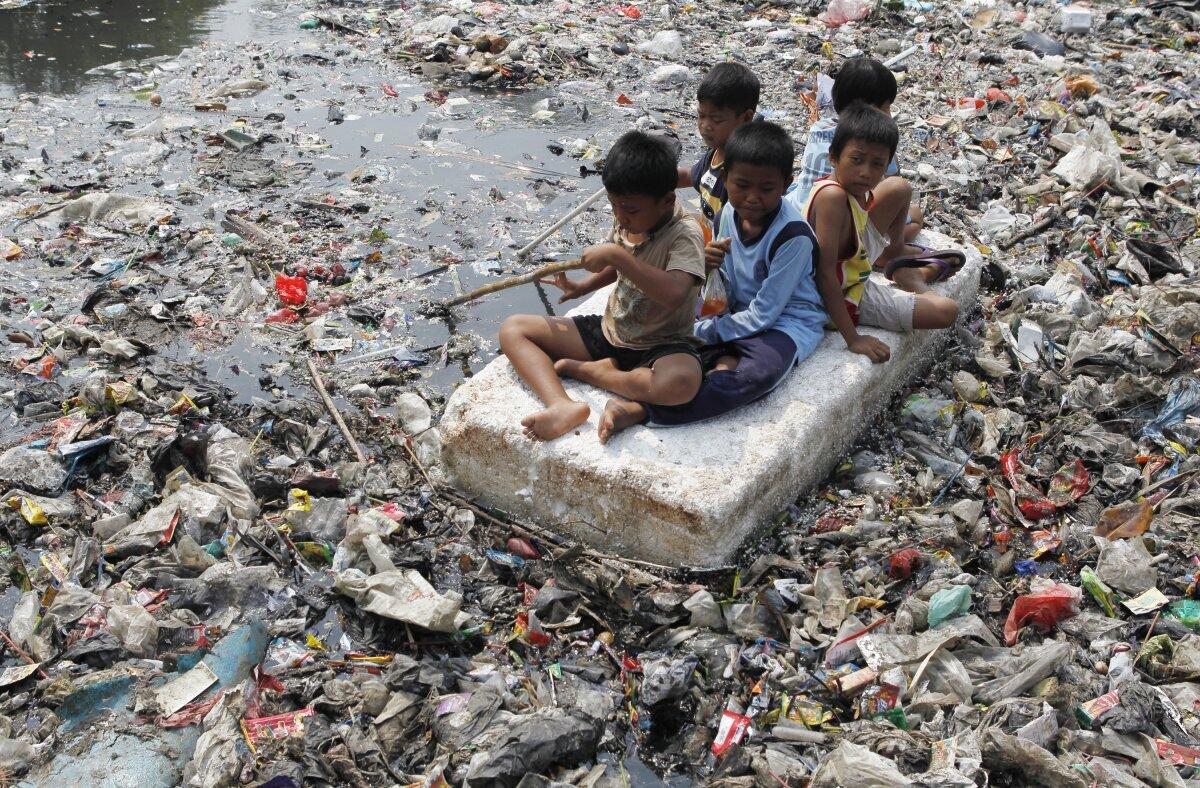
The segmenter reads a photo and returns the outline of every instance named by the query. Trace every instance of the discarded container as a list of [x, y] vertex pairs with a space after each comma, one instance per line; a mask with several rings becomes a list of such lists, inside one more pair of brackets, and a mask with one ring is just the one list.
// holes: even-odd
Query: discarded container
[[1093, 13], [1091, 8], [1072, 4], [1064, 7], [1061, 11], [1061, 29], [1062, 33], [1076, 34], [1090, 32], [1093, 21]]

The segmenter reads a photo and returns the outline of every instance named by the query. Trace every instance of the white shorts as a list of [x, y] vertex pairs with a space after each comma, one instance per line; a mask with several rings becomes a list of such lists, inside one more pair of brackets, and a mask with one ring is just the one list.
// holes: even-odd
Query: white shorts
[[909, 332], [913, 330], [913, 320], [916, 302], [915, 294], [899, 289], [885, 280], [881, 281], [879, 275], [873, 275], [866, 283], [858, 307], [858, 324], [893, 331]]
[[865, 235], [863, 242], [867, 258], [874, 264], [887, 247], [890, 241], [888, 236], [880, 232], [872, 222], [868, 221], [866, 226]]

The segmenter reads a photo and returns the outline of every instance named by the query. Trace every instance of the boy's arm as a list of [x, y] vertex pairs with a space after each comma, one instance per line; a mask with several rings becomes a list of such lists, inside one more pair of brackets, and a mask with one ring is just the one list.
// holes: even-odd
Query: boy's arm
[[694, 184], [690, 169], [680, 167], [677, 171], [677, 188], [679, 189], [692, 188]]
[[575, 286], [575, 293], [579, 296], [587, 295], [611, 284], [617, 280], [617, 271], [610, 266], [599, 272], [594, 273], [580, 281]]
[[860, 335], [846, 308], [842, 286], [837, 277], [838, 253], [843, 244], [843, 239], [853, 232], [853, 218], [842, 189], [826, 188], [815, 197], [811, 213], [819, 251], [816, 275], [818, 289], [827, 312], [852, 352], [868, 355], [875, 364], [885, 361], [890, 357], [890, 351], [885, 344], [874, 338]]
[[734, 313], [722, 315], [697, 323], [695, 334], [705, 343], [728, 342], [746, 338], [774, 326], [803, 277], [811, 274], [812, 266], [805, 261], [813, 258], [812, 240], [805, 236], [798, 236], [787, 241], [781, 245], [769, 263], [768, 275], [746, 309]]
[[561, 304], [573, 299], [587, 295], [616, 281], [617, 273], [610, 267], [606, 267], [577, 282], [569, 279], [564, 271], [551, 276], [539, 278], [538, 283], [557, 287], [563, 293], [557, 302]]
[[[640, 290], [658, 304], [668, 309], [675, 309], [682, 305], [691, 292], [699, 276], [680, 270], [661, 270], [645, 264], [617, 244], [608, 243], [586, 249], [583, 257], [590, 271], [593, 265], [608, 266], [628, 279]], [[697, 247], [698, 257], [702, 255]]]

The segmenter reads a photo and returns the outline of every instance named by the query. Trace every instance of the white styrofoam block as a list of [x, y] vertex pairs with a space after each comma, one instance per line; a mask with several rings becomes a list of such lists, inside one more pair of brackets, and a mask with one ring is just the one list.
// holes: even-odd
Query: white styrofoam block
[[[501, 354], [450, 396], [441, 422], [443, 464], [458, 488], [494, 507], [576, 537], [609, 552], [671, 565], [715, 565], [727, 561], [745, 538], [826, 477], [893, 394], [929, 365], [946, 332], [918, 331], [907, 335], [865, 328], [890, 346], [892, 359], [880, 366], [848, 351], [840, 335], [829, 331], [817, 350], [768, 396], [742, 409], [705, 423], [666, 428], [635, 425], [601, 446], [596, 435], [597, 419], [610, 395], [575, 381], [565, 381], [568, 394], [591, 405], [592, 415], [577, 431], [545, 444], [524, 437], [519, 420], [543, 407]], [[968, 246], [966, 266], [938, 290], [956, 299], [964, 314], [976, 297], [982, 258]], [[602, 312], [608, 291], [599, 291], [571, 314]], [[947, 237], [927, 232], [920, 242], [938, 248], [957, 246]]]

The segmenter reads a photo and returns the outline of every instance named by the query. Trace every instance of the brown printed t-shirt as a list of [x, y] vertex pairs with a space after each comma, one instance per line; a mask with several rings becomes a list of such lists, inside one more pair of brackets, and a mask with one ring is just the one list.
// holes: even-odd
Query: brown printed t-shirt
[[643, 263], [664, 271], [678, 270], [692, 275], [694, 282], [688, 297], [675, 310], [669, 310], [646, 295], [631, 281], [619, 273], [616, 285], [608, 301], [602, 324], [604, 335], [614, 346], [637, 349], [645, 349], [669, 343], [692, 341], [697, 299], [705, 274], [702, 231], [694, 217], [688, 216], [677, 203], [674, 216], [662, 227], [652, 232], [639, 244], [631, 244], [615, 223], [609, 241], [621, 246]]

